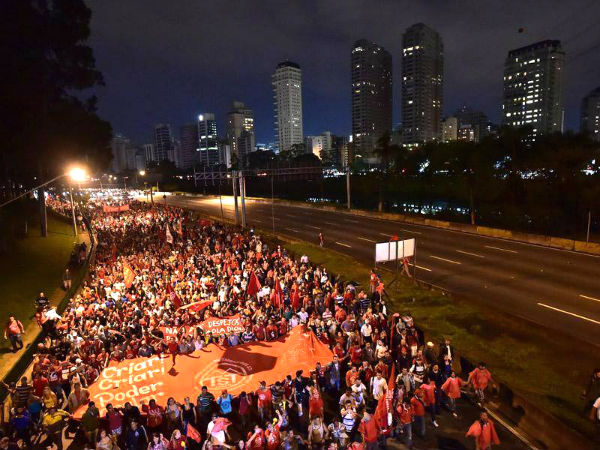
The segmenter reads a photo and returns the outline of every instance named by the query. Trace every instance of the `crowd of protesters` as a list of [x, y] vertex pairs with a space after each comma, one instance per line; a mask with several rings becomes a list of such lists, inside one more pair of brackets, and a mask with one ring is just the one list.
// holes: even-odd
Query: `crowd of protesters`
[[[269, 246], [253, 233], [196, 218], [191, 212], [172, 207], [132, 202], [128, 211], [107, 214], [99, 205], [88, 208], [98, 240], [96, 259], [89, 278], [61, 315], [50, 311], [43, 294], [37, 300], [38, 322], [46, 334], [34, 359], [32, 376], [10, 386], [3, 417], [8, 433], [0, 445], [17, 445], [62, 448], [63, 435], [76, 438], [80, 448], [142, 450], [181, 450], [185, 448], [275, 450], [316, 449], [385, 449], [388, 439], [399, 439], [412, 448], [414, 431], [421, 439], [430, 427], [438, 427], [439, 415], [458, 416], [457, 401], [467, 384], [472, 386], [480, 405], [485, 401], [485, 391], [494, 380], [482, 362], [464, 380], [456, 375], [456, 352], [449, 339], [437, 346], [425, 341], [409, 313], [393, 314], [387, 310], [385, 288], [374, 271], [368, 287], [335, 280], [325, 268], [312, 265], [306, 256], [294, 260], [283, 247]], [[333, 361], [324, 361], [308, 373], [298, 371], [269, 386], [262, 382], [253, 390], [234, 397], [225, 390], [211, 393], [208, 388], [184, 398], [152, 399], [146, 404], [108, 405], [102, 417], [87, 389], [110, 362], [159, 355], [177, 360], [177, 355], [186, 354], [214, 345], [225, 347], [284, 338], [292, 327], [306, 327], [332, 349]], [[205, 334], [198, 324], [208, 317], [228, 317], [236, 314], [243, 316], [245, 332], [220, 335]], [[479, 450], [500, 443], [493, 424], [484, 411], [467, 432]], [[186, 325], [175, 339], [167, 339], [159, 328]], [[254, 275], [261, 286], [257, 293], [247, 296], [248, 283]], [[208, 300], [211, 306], [198, 310], [181, 306]], [[8, 326], [17, 334], [22, 327], [12, 321]], [[74, 412], [84, 410], [81, 419], [73, 420]]]

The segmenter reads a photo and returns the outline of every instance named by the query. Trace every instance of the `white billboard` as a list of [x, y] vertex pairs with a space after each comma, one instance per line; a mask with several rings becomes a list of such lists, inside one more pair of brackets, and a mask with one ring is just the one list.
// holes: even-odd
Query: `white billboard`
[[375, 247], [375, 262], [381, 262], [394, 261], [396, 260], [414, 256], [415, 252], [415, 238], [405, 240], [377, 243]]

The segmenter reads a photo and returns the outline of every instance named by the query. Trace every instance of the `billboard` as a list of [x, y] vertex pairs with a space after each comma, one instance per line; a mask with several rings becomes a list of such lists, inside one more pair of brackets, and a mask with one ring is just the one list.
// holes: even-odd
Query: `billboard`
[[375, 247], [375, 262], [381, 262], [394, 261], [398, 259], [402, 259], [414, 256], [415, 252], [415, 238], [405, 240], [384, 242], [382, 243], [377, 243]]

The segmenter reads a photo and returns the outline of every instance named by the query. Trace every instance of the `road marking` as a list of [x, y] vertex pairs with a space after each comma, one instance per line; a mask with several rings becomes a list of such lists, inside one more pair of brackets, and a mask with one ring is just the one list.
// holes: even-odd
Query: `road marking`
[[404, 231], [410, 233], [421, 235], [422, 233], [423, 232], [414, 231], [406, 229], [402, 229], [402, 228], [399, 230]]
[[597, 321], [588, 317], [577, 314], [557, 308], [543, 303], [538, 302], [537, 304], [540, 306], [568, 315], [584, 320], [600, 325], [600, 321]]
[[339, 242], [336, 241], [335, 243], [341, 246], [348, 247], [346, 248], [351, 248], [351, 246], [347, 244]]
[[250, 221], [256, 222], [258, 223], [262, 223], [264, 222], [258, 219], [251, 219]]
[[330, 222], [325, 221], [324, 223], [330, 225], [335, 226], [339, 225], [338, 224]]
[[289, 214], [282, 214], [286, 216], [286, 217], [295, 218], [298, 216], [294, 216]]
[[460, 250], [455, 250], [458, 252], [462, 254], [473, 256], [481, 258], [486, 258], [482, 255], [481, 255], [473, 253]]
[[361, 222], [356, 220], [350, 219], [344, 219], [345, 221], [355, 223], [359, 223]]
[[519, 252], [517, 251], [508, 249], [500, 248], [498, 247], [485, 245], [486, 248], [492, 249], [500, 251], [513, 253], [517, 254]]
[[302, 232], [296, 229], [290, 228], [286, 228], [288, 230], [296, 233], [300, 233]]
[[322, 228], [310, 225], [306, 225], [307, 227], [312, 228], [318, 230], [319, 230]]
[[383, 236], [385, 236], [389, 238], [392, 236], [390, 233], [386, 233], [380, 232], [379, 234]]
[[588, 296], [581, 294], [579, 296], [585, 299], [591, 300], [593, 301], [600, 302], [600, 299]]
[[444, 258], [433, 255], [428, 255], [432, 258], [448, 262], [453, 264], [457, 264], [459, 265], [462, 263], [456, 261]]
[[369, 242], [374, 243], [376, 243], [376, 241], [374, 241], [374, 240], [362, 237], [358, 237], [358, 239]]
[[432, 269], [431, 269], [417, 265], [416, 264], [416, 268], [430, 272], [432, 272]]

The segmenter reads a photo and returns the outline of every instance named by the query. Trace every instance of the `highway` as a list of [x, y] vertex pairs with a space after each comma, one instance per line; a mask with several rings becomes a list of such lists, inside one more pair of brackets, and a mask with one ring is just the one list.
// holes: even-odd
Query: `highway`
[[[600, 257], [591, 255], [425, 226], [381, 219], [356, 216], [342, 212], [331, 212], [303, 206], [288, 206], [248, 200], [246, 206], [248, 224], [267, 230], [272, 230], [272, 209], [274, 213], [276, 233], [318, 243], [318, 232], [323, 232], [325, 246], [352, 256], [365, 263], [373, 265], [375, 242], [386, 242], [393, 234], [402, 239], [417, 238], [417, 278], [449, 291], [459, 297], [487, 302], [490, 306], [516, 315], [600, 347]], [[168, 204], [190, 208], [217, 217], [221, 216], [221, 204], [216, 197], [168, 196]], [[224, 218], [234, 219], [234, 209], [232, 197], [222, 197]]]

